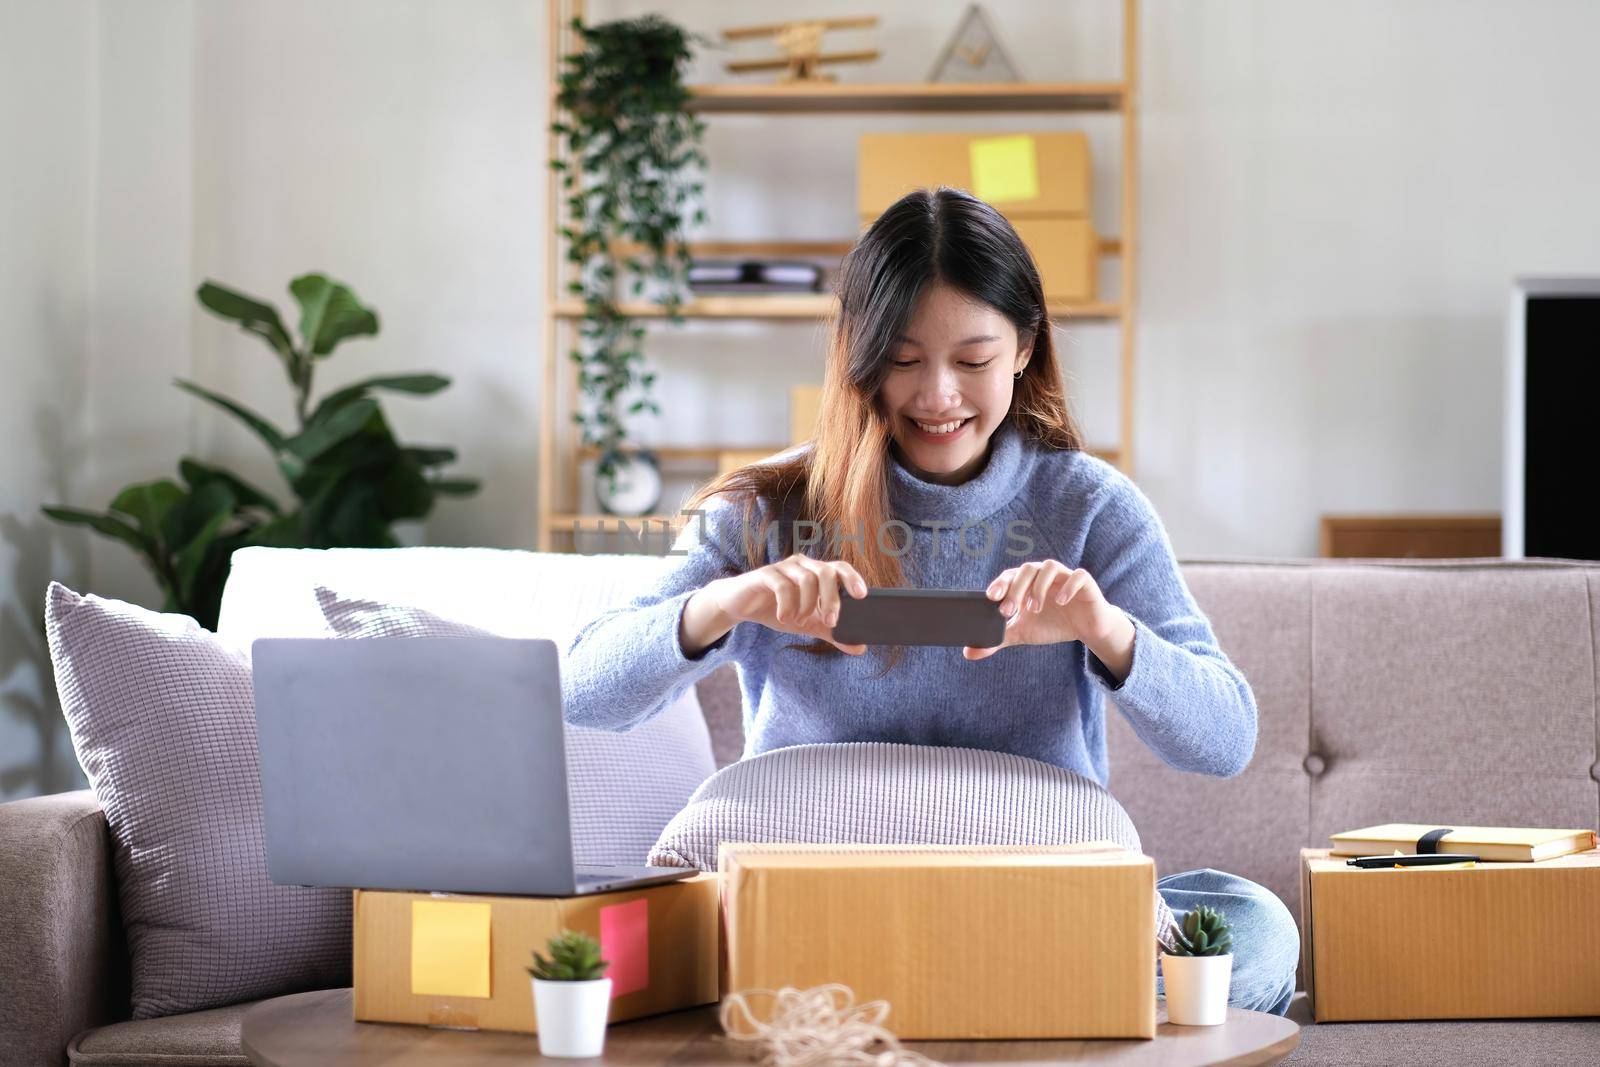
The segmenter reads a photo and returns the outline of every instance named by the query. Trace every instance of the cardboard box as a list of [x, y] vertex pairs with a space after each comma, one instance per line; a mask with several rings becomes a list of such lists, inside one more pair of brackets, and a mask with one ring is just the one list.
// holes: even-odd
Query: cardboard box
[[[1003, 212], [1014, 224], [1021, 219], [1089, 215], [1091, 210], [1091, 168], [1087, 137], [1080, 131], [1036, 133], [906, 133], [862, 135], [859, 142], [858, 173], [858, 213], [870, 221], [912, 189], [941, 184], [971, 191]], [[1023, 171], [1014, 182], [1006, 179], [1014, 171]]]
[[1301, 850], [1302, 959], [1307, 993], [1318, 1021], [1600, 1016], [1600, 849], [1534, 863], [1482, 863], [1466, 868], [1353, 868], [1324, 849]]
[[1039, 266], [1046, 301], [1053, 303], [1093, 302], [1098, 290], [1098, 243], [1091, 220], [1091, 170], [1087, 138], [1080, 132], [982, 134], [873, 134], [859, 139], [858, 207], [863, 229], [909, 190], [941, 184], [968, 190], [1000, 210], [1017, 231]]
[[704, 874], [686, 880], [626, 891], [561, 898], [356, 891], [354, 901], [354, 1017], [358, 1020], [535, 1033], [536, 1027], [529, 974], [534, 948], [546, 954], [546, 941], [563, 928], [578, 929], [600, 939], [613, 981], [610, 1022], [715, 1002], [718, 997], [719, 935], [716, 875]]
[[1155, 869], [1150, 857], [1098, 842], [1083, 846], [1013, 847], [723, 844], [720, 854], [727, 972], [724, 991], [812, 987], [834, 981], [850, 986], [858, 1003], [879, 998], [890, 1002], [886, 1027], [903, 1039], [1040, 1038], [1153, 1038], [1156, 1030]]

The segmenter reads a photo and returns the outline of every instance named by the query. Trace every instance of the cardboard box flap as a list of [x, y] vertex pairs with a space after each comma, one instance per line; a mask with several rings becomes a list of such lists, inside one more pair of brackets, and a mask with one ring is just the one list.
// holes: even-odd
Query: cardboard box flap
[[872, 845], [838, 844], [722, 843], [719, 858], [724, 871], [732, 864], [769, 869], [884, 869], [949, 867], [982, 868], [1137, 866], [1153, 864], [1152, 858], [1107, 841], [1058, 846]]

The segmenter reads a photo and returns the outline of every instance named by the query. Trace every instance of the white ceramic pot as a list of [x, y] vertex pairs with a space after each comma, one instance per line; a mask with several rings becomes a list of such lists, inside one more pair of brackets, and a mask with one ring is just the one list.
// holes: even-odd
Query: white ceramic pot
[[538, 1042], [541, 1055], [552, 1057], [592, 1057], [601, 1055], [605, 1038], [612, 986], [611, 977], [585, 981], [551, 981], [532, 978]]
[[1230, 987], [1232, 958], [1231, 954], [1211, 956], [1178, 956], [1162, 953], [1162, 970], [1169, 1022], [1181, 1025], [1219, 1025], [1225, 1021]]

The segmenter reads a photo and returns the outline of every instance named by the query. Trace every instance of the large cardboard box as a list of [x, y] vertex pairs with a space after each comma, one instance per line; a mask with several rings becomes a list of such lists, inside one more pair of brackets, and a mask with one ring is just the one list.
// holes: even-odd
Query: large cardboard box
[[1469, 867], [1353, 868], [1324, 849], [1302, 849], [1301, 893], [1303, 978], [1318, 1021], [1600, 1016], [1600, 849], [1534, 863], [1482, 863]]
[[909, 190], [941, 184], [968, 190], [993, 205], [1008, 218], [1038, 264], [1046, 301], [1053, 303], [1093, 302], [1098, 290], [1098, 243], [1091, 221], [1091, 170], [1087, 138], [1079, 131], [1066, 132], [984, 134], [942, 133], [870, 134], [859, 139], [858, 208], [863, 228]]
[[727, 973], [724, 992], [805, 988], [833, 982], [847, 984], [859, 1002], [883, 998], [891, 1004], [885, 1026], [903, 1039], [1040, 1038], [1152, 1038], [1156, 1028], [1155, 869], [1151, 858], [1107, 844], [1079, 846], [1011, 847], [724, 844], [720, 852]]
[[535, 947], [544, 954], [547, 940], [564, 928], [581, 930], [600, 940], [613, 982], [610, 1022], [715, 1002], [718, 996], [719, 928], [716, 875], [704, 874], [686, 880], [626, 891], [562, 898], [356, 891], [354, 901], [354, 1017], [359, 1020], [534, 1033], [537, 1029], [528, 973]]

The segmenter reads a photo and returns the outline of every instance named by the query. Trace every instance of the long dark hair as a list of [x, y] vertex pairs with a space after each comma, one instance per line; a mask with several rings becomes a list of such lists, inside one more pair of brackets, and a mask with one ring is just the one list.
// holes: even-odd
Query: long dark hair
[[[906, 579], [897, 554], [884, 550], [875, 534], [888, 521], [887, 467], [892, 421], [882, 408], [878, 393], [890, 370], [897, 337], [905, 332], [925, 291], [941, 282], [1003, 314], [1016, 329], [1020, 346], [1032, 343], [1032, 355], [1016, 387], [1008, 418], [1019, 431], [1049, 448], [1081, 450], [1083, 438], [1068, 408], [1039, 275], [1034, 259], [1010, 223], [993, 207], [964, 191], [942, 187], [912, 191], [888, 208], [859, 239], [845, 257], [835, 286], [838, 302], [826, 364], [818, 423], [810, 446], [781, 461], [749, 465], [723, 474], [696, 492], [685, 510], [698, 508], [719, 493], [743, 502], [747, 570], [770, 563], [761, 540], [755, 502], [766, 501], [779, 521], [781, 558], [790, 554], [794, 520], [818, 522], [833, 558], [851, 563], [871, 587], [899, 587]], [[835, 531], [850, 532], [865, 529], [862, 540], [832, 539]], [[816, 642], [805, 649], [838, 654], [827, 642]]]

